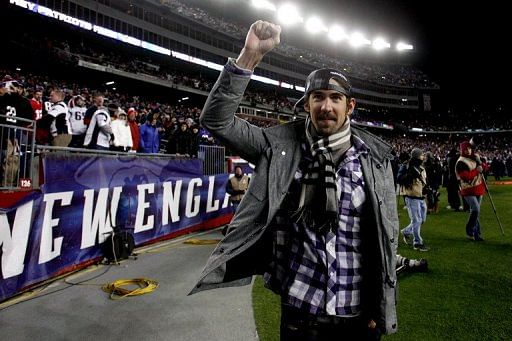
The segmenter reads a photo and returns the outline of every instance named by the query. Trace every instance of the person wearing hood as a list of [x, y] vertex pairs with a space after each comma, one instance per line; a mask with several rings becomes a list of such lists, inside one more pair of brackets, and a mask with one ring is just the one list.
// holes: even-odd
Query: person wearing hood
[[409, 245], [412, 243], [415, 250], [422, 251], [426, 251], [430, 250], [424, 244], [421, 234], [421, 225], [426, 221], [427, 207], [424, 195], [424, 191], [427, 181], [426, 172], [423, 164], [425, 156], [422, 150], [418, 148], [414, 148], [411, 153], [411, 156], [403, 175], [399, 175], [401, 187], [400, 188], [400, 194], [404, 196], [410, 220], [410, 224], [401, 231], [405, 243]]
[[117, 118], [112, 121], [111, 126], [114, 137], [113, 144], [110, 149], [117, 151], [128, 152], [131, 148], [133, 143], [132, 138], [130, 127], [127, 120], [127, 115], [123, 109], [119, 108], [114, 116]]
[[140, 126], [140, 151], [143, 153], [159, 153], [160, 137], [159, 132], [157, 126], [157, 119], [155, 114], [149, 113], [146, 118], [146, 122]]
[[474, 153], [473, 147], [470, 142], [465, 141], [460, 144], [460, 150], [461, 154], [457, 161], [455, 168], [457, 177], [459, 181], [460, 190], [460, 194], [465, 202], [469, 205], [470, 213], [466, 226], [466, 238], [476, 241], [483, 241], [481, 233], [481, 228], [479, 218], [480, 212], [480, 208], [482, 197], [485, 193], [485, 186], [483, 176], [482, 174], [484, 170], [481, 164], [479, 155]]

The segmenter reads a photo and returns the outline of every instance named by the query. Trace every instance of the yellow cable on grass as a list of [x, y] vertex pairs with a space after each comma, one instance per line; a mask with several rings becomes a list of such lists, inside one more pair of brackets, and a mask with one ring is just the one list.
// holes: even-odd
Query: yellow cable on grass
[[[131, 296], [137, 296], [146, 294], [151, 292], [155, 290], [158, 286], [158, 282], [144, 278], [137, 278], [133, 279], [120, 279], [102, 286], [103, 291], [110, 293], [110, 299], [118, 299]], [[137, 285], [140, 287], [132, 290], [130, 290], [122, 287], [128, 285]]]

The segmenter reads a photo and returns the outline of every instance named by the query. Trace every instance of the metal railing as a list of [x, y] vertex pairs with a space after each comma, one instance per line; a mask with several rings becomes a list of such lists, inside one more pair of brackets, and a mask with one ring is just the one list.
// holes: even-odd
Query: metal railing
[[0, 114], [0, 122], [5, 122], [0, 125], [0, 185], [0, 190], [11, 190], [23, 188], [32, 188], [32, 181], [34, 174], [35, 137], [36, 125], [36, 121], [14, 116], [15, 112], [12, 114], [4, 115]]
[[[39, 157], [47, 153], [82, 154], [112, 156], [119, 155], [141, 157], [184, 159], [188, 158], [182, 155], [164, 154], [131, 153], [114, 151], [94, 150], [81, 148], [41, 145], [35, 143], [36, 121], [5, 115], [0, 115], [1, 121], [6, 122], [0, 125], [1, 136], [0, 141], [0, 190], [18, 190], [39, 187]], [[203, 175], [221, 174], [227, 172], [227, 165], [225, 159], [225, 148], [220, 146], [199, 145], [198, 159], [202, 160]]]
[[226, 173], [227, 169], [225, 158], [225, 148], [220, 146], [199, 145], [198, 158], [203, 160], [203, 175], [210, 175]]
[[[118, 155], [140, 157], [164, 158], [181, 159], [188, 159], [189, 157], [183, 155], [156, 153], [134, 153], [114, 151], [104, 150], [97, 150], [77, 148], [67, 147], [63, 147], [40, 145], [36, 145], [36, 154], [41, 155], [47, 152], [58, 152], [64, 154], [82, 154], [112, 156]], [[225, 159], [225, 147], [219, 146], [199, 145], [198, 158], [203, 161], [202, 167], [204, 175], [222, 174], [227, 172], [227, 165]]]

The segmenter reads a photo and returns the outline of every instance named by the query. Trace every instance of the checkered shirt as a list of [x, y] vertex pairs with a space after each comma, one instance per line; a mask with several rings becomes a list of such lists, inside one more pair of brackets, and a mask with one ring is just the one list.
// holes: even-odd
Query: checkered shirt
[[[358, 156], [369, 151], [359, 138], [353, 136], [353, 145], [346, 153], [339, 165], [336, 174], [337, 195], [339, 196], [339, 227], [334, 234], [331, 230], [322, 235], [304, 225], [302, 221], [291, 225], [277, 225], [274, 241], [274, 258], [272, 275], [268, 273], [264, 275], [268, 285], [274, 289], [277, 283], [283, 302], [306, 312], [319, 315], [353, 316], [361, 313], [360, 293], [362, 282], [362, 264], [360, 223], [363, 205], [366, 199], [364, 188], [365, 185]], [[298, 168], [292, 187], [300, 187], [300, 180], [302, 176], [301, 167]]]

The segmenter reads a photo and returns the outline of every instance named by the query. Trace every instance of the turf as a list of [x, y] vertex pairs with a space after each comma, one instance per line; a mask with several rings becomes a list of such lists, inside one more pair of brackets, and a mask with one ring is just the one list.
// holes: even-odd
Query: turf
[[[480, 219], [482, 227], [484, 242], [469, 241], [465, 237], [465, 224], [469, 213], [447, 210], [446, 192], [442, 191], [439, 214], [428, 214], [427, 221], [422, 228], [422, 236], [430, 251], [421, 253], [404, 244], [401, 237], [399, 243], [399, 254], [411, 258], [427, 258], [429, 263], [429, 271], [425, 273], [404, 274], [399, 276], [398, 317], [398, 333], [383, 338], [387, 340], [512, 340], [512, 186], [490, 184], [489, 188], [506, 235], [502, 236], [488, 196], [483, 199]], [[279, 298], [264, 287], [262, 279], [258, 276], [253, 287], [253, 306], [258, 334], [261, 341], [279, 340]], [[399, 201], [399, 216], [401, 229], [408, 224], [407, 212], [403, 208], [403, 201]]]

